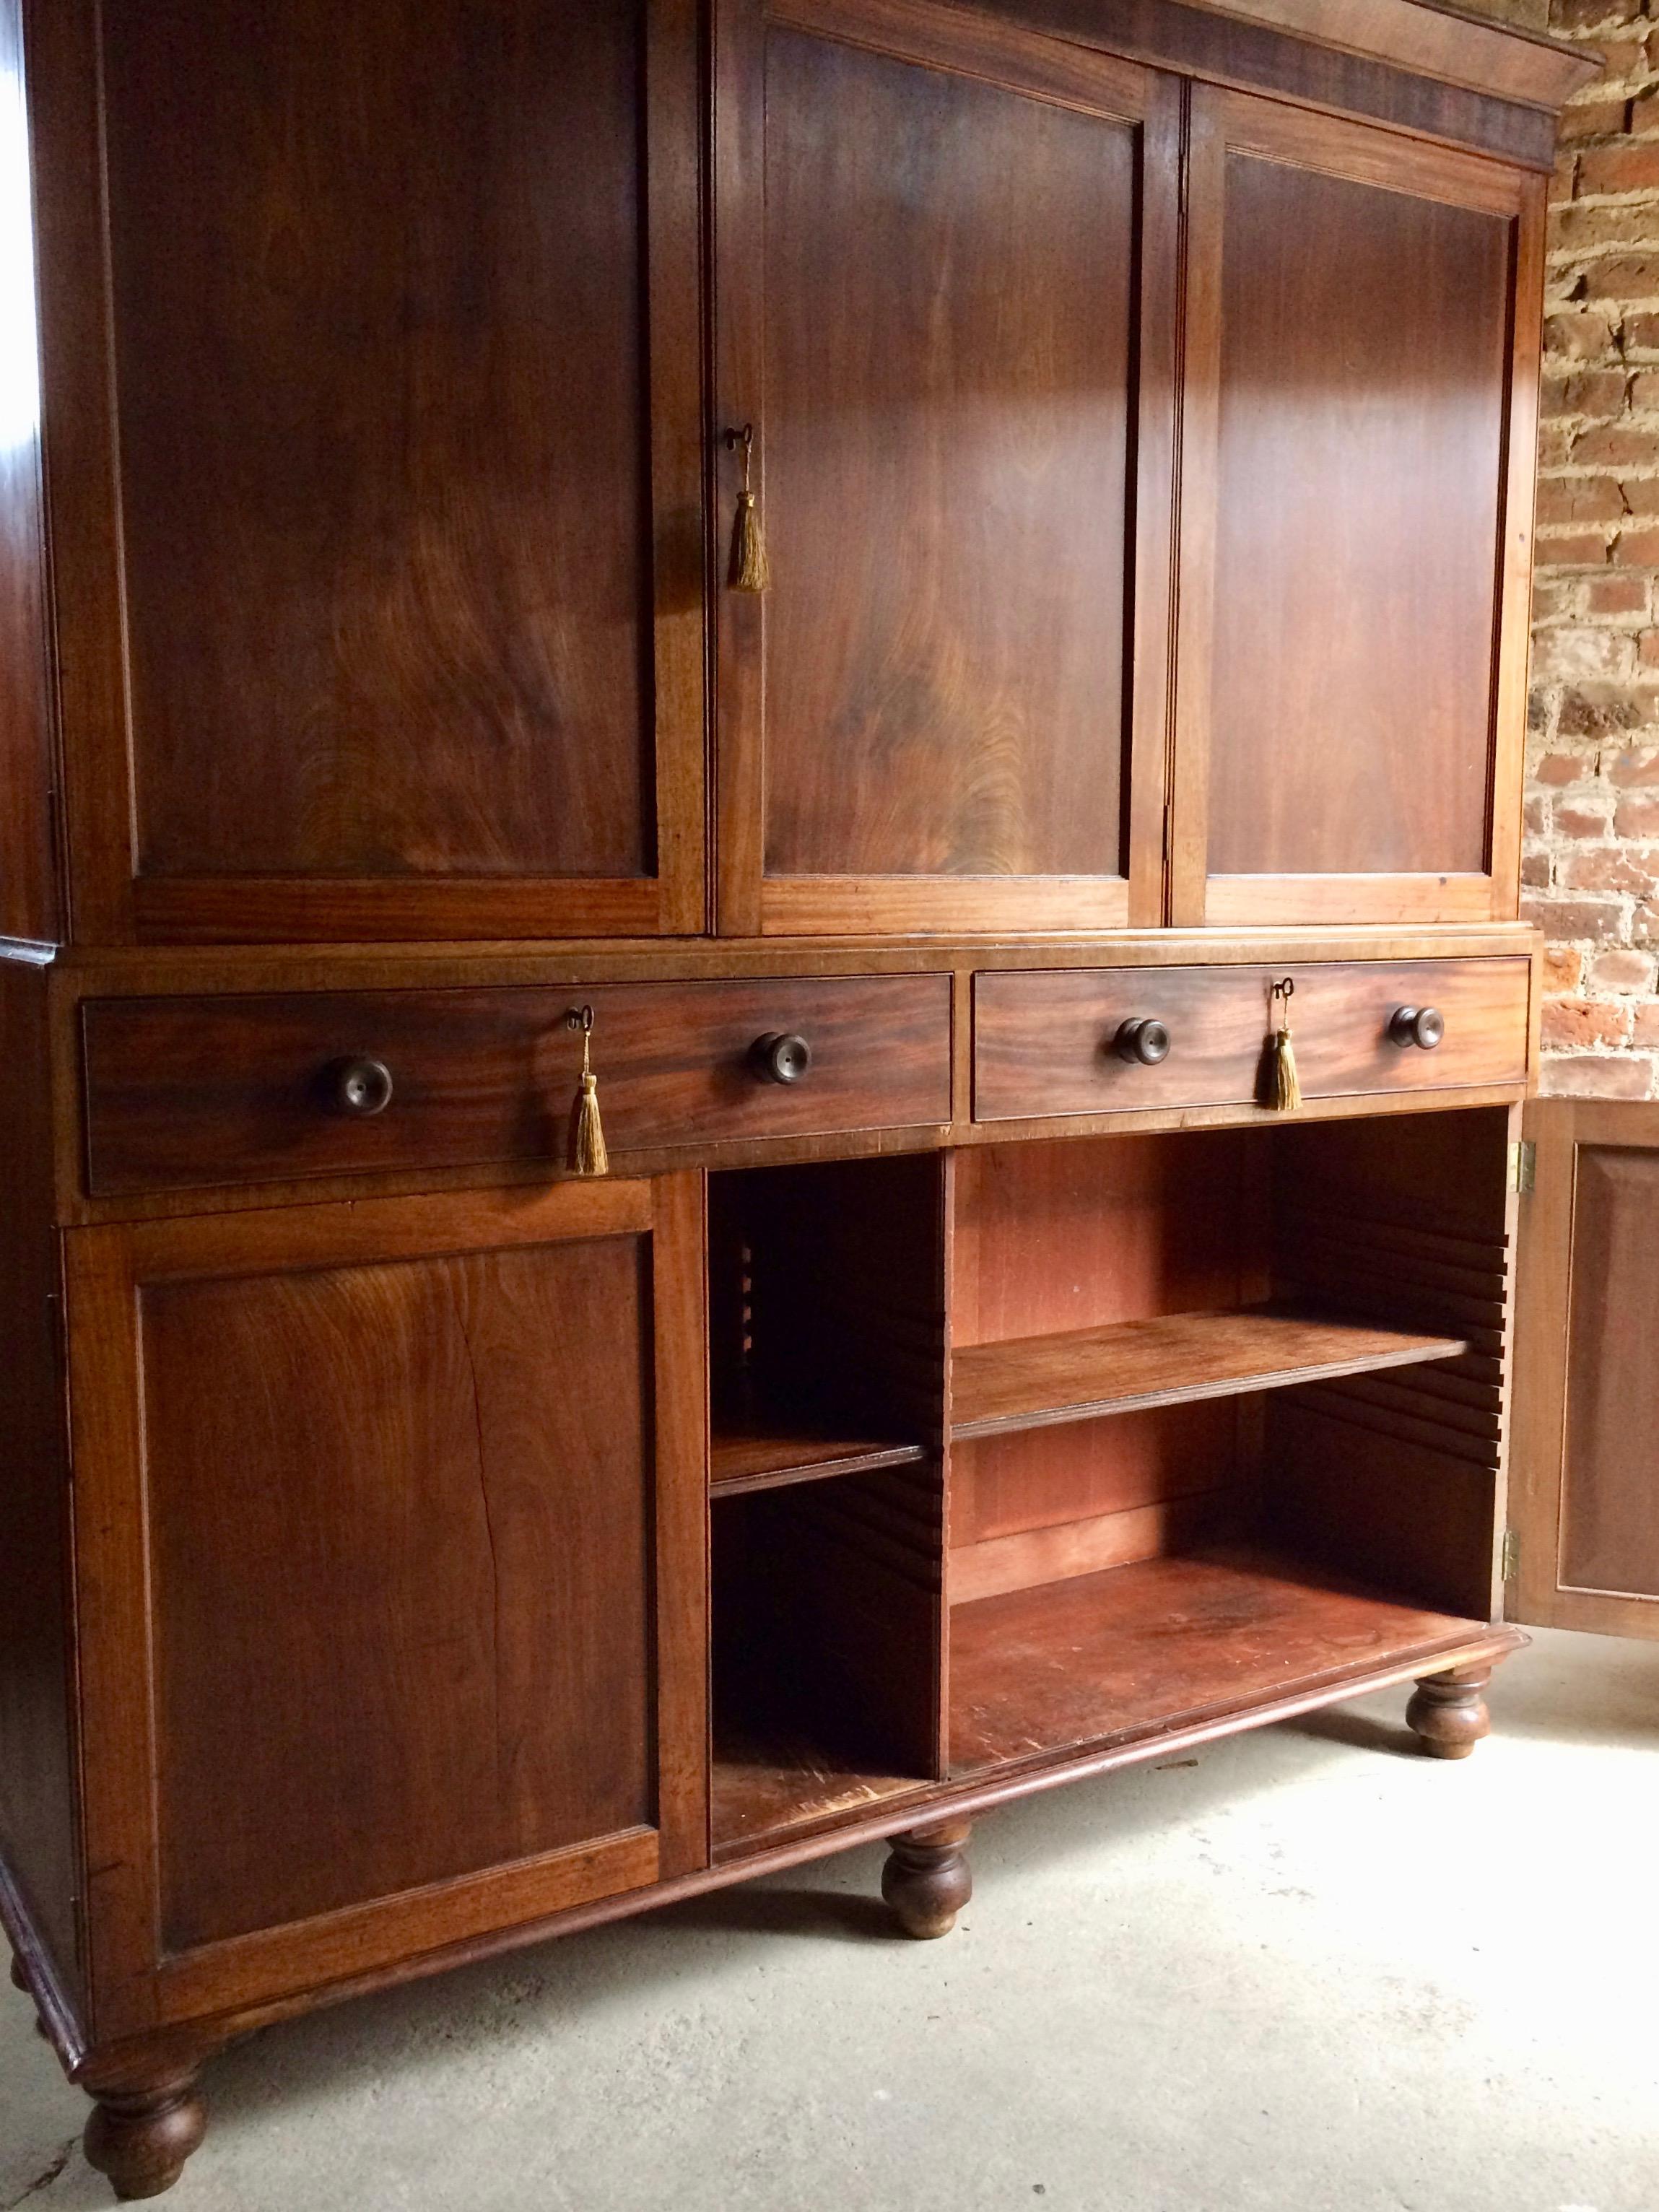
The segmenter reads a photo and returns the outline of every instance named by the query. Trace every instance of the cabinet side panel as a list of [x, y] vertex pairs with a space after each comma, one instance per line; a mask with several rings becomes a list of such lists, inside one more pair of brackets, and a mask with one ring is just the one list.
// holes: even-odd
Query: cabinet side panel
[[620, 1237], [398, 1262], [159, 1284], [141, 1291], [161, 1828], [161, 1925], [175, 1951], [648, 1825], [656, 1816], [652, 1730], [647, 1269], [641, 1240]]
[[40, 405], [29, 134], [24, 83], [20, 0], [0, 0], [0, 788], [7, 796], [0, 826], [0, 937], [54, 942], [61, 937], [52, 799], [54, 775], [53, 712], [46, 644], [46, 581], [42, 510]]
[[766, 40], [765, 512], [774, 580], [767, 604], [767, 870], [774, 875], [1122, 876], [1125, 642], [1140, 137], [1134, 124], [1084, 113], [1000, 86], [775, 28]]
[[1218, 874], [1482, 872], [1486, 867], [1500, 501], [1508, 402], [1512, 222], [1498, 215], [1233, 150], [1226, 164], [1215, 629], [1212, 666], [1209, 867]]
[[1565, 1589], [1659, 1599], [1659, 1486], [1655, 1480], [1656, 1436], [1659, 1434], [1659, 1153], [1588, 1144], [1578, 1151], [1573, 1215], [1565, 1459], [1562, 1477], [1559, 1583]]
[[0, 1365], [0, 1852], [35, 1928], [66, 1983], [78, 1985], [75, 1905], [78, 1849], [74, 1810], [67, 1589], [68, 1490], [58, 1347], [58, 1261], [52, 1222], [46, 978], [35, 969], [0, 962], [0, 1108], [7, 1136], [0, 1147], [0, 1326], [5, 1349]]
[[145, 876], [647, 877], [654, 867], [648, 665], [651, 611], [639, 0], [519, 0], [488, 8], [375, 0], [343, 12], [313, 0], [111, 0], [102, 11], [108, 203], [139, 866]]

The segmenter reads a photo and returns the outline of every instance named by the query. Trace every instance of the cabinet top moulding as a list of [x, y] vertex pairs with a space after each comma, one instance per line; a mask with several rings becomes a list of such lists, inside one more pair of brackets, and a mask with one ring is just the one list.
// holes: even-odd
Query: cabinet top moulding
[[1018, 0], [1019, 18], [1033, 28], [1236, 88], [1262, 92], [1474, 147], [1508, 161], [1547, 172], [1554, 162], [1556, 118], [1571, 96], [1597, 73], [1601, 64], [1581, 51], [1540, 35], [1447, 10], [1428, 0]]

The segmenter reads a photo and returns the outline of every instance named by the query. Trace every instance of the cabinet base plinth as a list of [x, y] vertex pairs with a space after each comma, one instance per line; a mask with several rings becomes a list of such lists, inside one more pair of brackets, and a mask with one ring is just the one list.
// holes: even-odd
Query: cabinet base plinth
[[972, 1875], [963, 1850], [972, 1831], [969, 1820], [956, 1820], [915, 1830], [892, 1838], [882, 1879], [882, 1893], [906, 1934], [921, 1941], [942, 1937], [952, 1930], [958, 1914], [972, 1896]]

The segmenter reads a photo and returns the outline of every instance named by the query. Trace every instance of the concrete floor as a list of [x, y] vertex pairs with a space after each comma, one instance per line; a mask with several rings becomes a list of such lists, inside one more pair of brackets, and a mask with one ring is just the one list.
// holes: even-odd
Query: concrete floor
[[[1116, 2212], [1656, 2212], [1659, 2198], [1659, 1648], [1547, 1634], [1498, 1677], [1493, 1740], [1462, 1766], [1410, 1755], [1395, 1692], [1010, 1808], [982, 1824], [974, 1852], [978, 1893], [953, 1937], [931, 1945], [890, 1940], [875, 1898], [881, 1855], [871, 1850], [279, 2027], [225, 2055], [210, 2075], [210, 2133], [170, 2202], [191, 2212], [948, 2212], [1031, 2205]], [[9, 1989], [0, 2008], [0, 2211], [76, 2212], [111, 2201], [76, 2143], [82, 2113]]]

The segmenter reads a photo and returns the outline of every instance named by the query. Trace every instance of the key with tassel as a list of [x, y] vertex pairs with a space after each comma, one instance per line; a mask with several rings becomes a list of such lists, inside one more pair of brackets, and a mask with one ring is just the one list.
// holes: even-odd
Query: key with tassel
[[1303, 1101], [1291, 1026], [1290, 1004], [1295, 991], [1294, 978], [1287, 978], [1272, 986], [1272, 1000], [1278, 1010], [1272, 1044], [1272, 1095], [1267, 1103], [1272, 1110], [1293, 1111], [1301, 1108]]
[[743, 450], [743, 483], [738, 502], [727, 575], [728, 587], [738, 592], [762, 593], [770, 584], [770, 568], [755, 494], [750, 484], [755, 431], [751, 422], [739, 431], [728, 429], [724, 436], [727, 451]]
[[577, 1094], [572, 1108], [568, 1138], [568, 1166], [573, 1174], [583, 1176], [604, 1176], [609, 1173], [609, 1163], [599, 1107], [597, 1078], [592, 1067], [591, 1044], [595, 1017], [592, 1005], [586, 1005], [566, 1014], [567, 1027], [580, 1030], [582, 1036], [582, 1063]]

